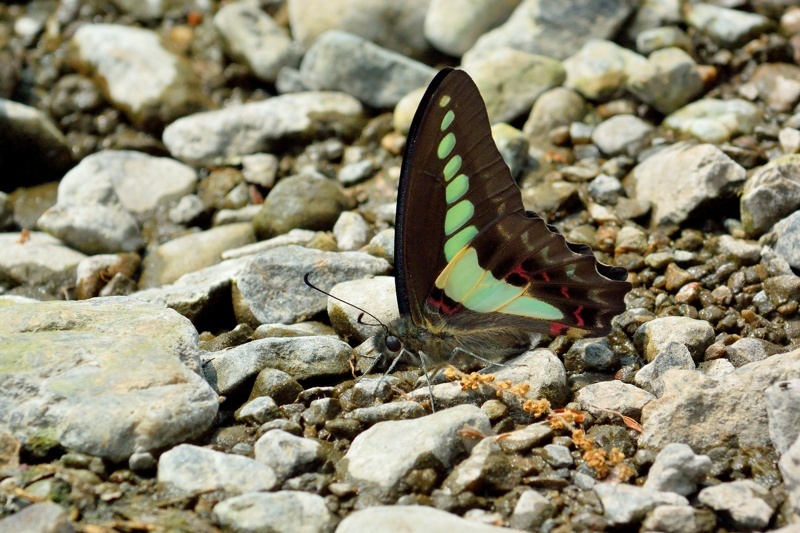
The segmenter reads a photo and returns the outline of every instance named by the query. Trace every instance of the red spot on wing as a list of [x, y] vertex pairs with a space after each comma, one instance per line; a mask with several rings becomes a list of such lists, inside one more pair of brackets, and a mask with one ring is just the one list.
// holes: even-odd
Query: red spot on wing
[[561, 293], [564, 297], [568, 299], [571, 298], [568, 291], [569, 291], [569, 288], [567, 287], [562, 287], [561, 292]]
[[550, 332], [551, 336], [557, 336], [561, 334], [568, 329], [568, 326], [564, 324], [554, 322], [550, 324]]
[[437, 299], [433, 296], [429, 296], [427, 300], [427, 304], [440, 312], [445, 315], [451, 315], [455, 313], [461, 306], [460, 304], [452, 305], [452, 306], [445, 302], [443, 296], [441, 299]]
[[582, 312], [584, 308], [583, 306], [579, 306], [573, 313], [576, 319], [576, 326], [579, 327], [583, 327], [585, 324], [584, 320], [581, 315]]
[[515, 274], [519, 276], [527, 281], [530, 281], [530, 277], [529, 273], [525, 270], [521, 264], [516, 266], [515, 266], [513, 270], [512, 269], [511, 274]]
[[541, 272], [540, 274], [542, 278], [545, 282], [550, 282], [550, 278], [548, 274], [545, 272]]

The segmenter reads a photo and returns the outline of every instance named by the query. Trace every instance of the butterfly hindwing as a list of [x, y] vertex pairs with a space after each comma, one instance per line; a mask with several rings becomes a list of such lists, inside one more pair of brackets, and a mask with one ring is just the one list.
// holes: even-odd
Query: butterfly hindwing
[[426, 92], [410, 129], [399, 189], [395, 255], [398, 301], [401, 313], [410, 315], [415, 325], [444, 324], [445, 329], [471, 331], [478, 329], [513, 328], [556, 335], [570, 329], [599, 336], [609, 332], [611, 318], [624, 309], [622, 298], [629, 289], [624, 269], [598, 264], [588, 246], [572, 244], [534, 213], [524, 211], [520, 193], [493, 140], [485, 105], [474, 82], [464, 71], [445, 69], [436, 76]]

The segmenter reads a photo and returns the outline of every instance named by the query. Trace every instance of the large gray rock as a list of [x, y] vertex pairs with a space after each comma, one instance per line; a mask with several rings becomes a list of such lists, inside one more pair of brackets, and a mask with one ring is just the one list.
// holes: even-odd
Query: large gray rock
[[288, 13], [293, 37], [306, 48], [311, 47], [320, 36], [329, 30], [338, 30], [351, 33], [393, 51], [416, 57], [431, 49], [422, 30], [430, 0], [411, 0], [399, 3], [394, 0], [288, 0]]
[[461, 533], [522, 533], [522, 530], [500, 527], [462, 518], [451, 513], [426, 506], [413, 505], [409, 506], [377, 506], [354, 512], [346, 517], [337, 528], [336, 533], [360, 533], [367, 531], [374, 533], [396, 533], [400, 531], [407, 533], [422, 533], [452, 531], [457, 531]]
[[486, 435], [493, 433], [487, 416], [477, 406], [463, 405], [432, 414], [419, 419], [381, 422], [356, 437], [339, 465], [343, 475], [347, 481], [360, 487], [362, 494], [366, 492], [381, 500], [390, 500], [401, 479], [423, 461], [429, 464], [436, 464], [445, 469], [451, 468], [456, 457], [471, 449], [476, 441], [462, 436], [459, 431], [467, 427]]
[[459, 57], [465, 53], [477, 40], [482, 35], [506, 20], [517, 6], [521, 0], [432, 0], [425, 16], [424, 33], [428, 41], [437, 49], [452, 56]]
[[[648, 404], [643, 411], [642, 417], [643, 433], [640, 439], [640, 445], [659, 450], [672, 442], [687, 443], [696, 453], [704, 453], [716, 447], [734, 445], [766, 450], [772, 449], [764, 391], [775, 383], [800, 377], [800, 350], [783, 354], [775, 355], [763, 361], [748, 364], [718, 378], [708, 377], [695, 371], [679, 370], [670, 370], [663, 377], [666, 389], [664, 396]], [[704, 413], [701, 418], [696, 413]]]
[[217, 13], [214, 18], [214, 25], [221, 37], [227, 53], [235, 60], [243, 62], [260, 80], [275, 84], [279, 70], [284, 67], [296, 67], [301, 57], [301, 47], [290, 38], [267, 13], [260, 9], [258, 3], [243, 2], [226, 3]]
[[[745, 170], [715, 146], [709, 144], [693, 145], [678, 143], [649, 157], [635, 167], [625, 181], [636, 199], [650, 201], [653, 205], [651, 221], [653, 225], [679, 224], [694, 214], [705, 205], [732, 191], [734, 187], [746, 180]], [[663, 179], [668, 174], [671, 179]]]
[[506, 46], [530, 53], [543, 55], [559, 59], [563, 59], [573, 54], [591, 38], [609, 39], [613, 37], [633, 10], [633, 3], [626, 0], [570, 0], [558, 2], [550, 2], [538, 0], [524, 0], [504, 24], [480, 37], [474, 46], [465, 54], [464, 61], [468, 62], [486, 51]]
[[29, 232], [25, 238], [19, 233], [0, 233], [0, 279], [8, 280], [14, 284], [36, 286], [56, 295], [61, 289], [72, 285], [75, 280], [77, 265], [87, 256], [66, 246], [63, 242], [45, 233], [39, 232]]
[[216, 522], [232, 531], [267, 531], [271, 533], [329, 533], [334, 525], [334, 517], [327, 507], [325, 497], [301, 491], [279, 491], [274, 493], [254, 492], [233, 497], [218, 503], [213, 510], [213, 516]]
[[296, 246], [288, 246], [269, 250], [254, 256], [234, 278], [234, 311], [239, 321], [248, 323], [255, 327], [267, 323], [293, 323], [307, 319], [326, 309], [327, 299], [325, 295], [307, 286], [302, 278], [309, 272], [311, 281], [322, 290], [328, 291], [338, 282], [389, 273], [389, 262], [361, 252], [323, 252]]
[[55, 302], [20, 304], [0, 303], [0, 365], [3, 369], [0, 391], [0, 430], [12, 433], [36, 453], [45, 453], [48, 447], [56, 445], [115, 461], [124, 461], [132, 455], [159, 450], [199, 435], [211, 425], [218, 410], [218, 397], [201, 376], [196, 331], [190, 322], [173, 311], [124, 298], [105, 298], [76, 302]]
[[199, 81], [187, 60], [170, 52], [161, 44], [159, 36], [150, 30], [115, 24], [86, 24], [79, 27], [71, 40], [72, 62], [79, 71], [96, 76], [101, 89], [112, 104], [124, 112], [138, 126], [149, 129], [157, 129], [179, 117], [207, 106], [208, 100], [201, 90]]
[[320, 136], [329, 136], [333, 133], [352, 134], [362, 119], [363, 108], [356, 98], [342, 93], [309, 91], [301, 93], [281, 95], [263, 101], [234, 106], [219, 110], [199, 113], [176, 120], [164, 130], [163, 141], [173, 156], [194, 166], [239, 164], [246, 155], [272, 151], [281, 142], [308, 141]]
[[740, 202], [741, 218], [745, 232], [752, 237], [757, 237], [767, 231], [777, 222], [800, 208], [800, 154], [793, 154], [780, 157], [755, 170], [745, 184]]
[[414, 89], [427, 85], [436, 73], [431, 67], [402, 55], [383, 48], [356, 35], [339, 31], [330, 31], [320, 36], [304, 57], [300, 69], [304, 83], [311, 88], [319, 90], [336, 90], [352, 95], [364, 103], [377, 108], [390, 108], [395, 106], [401, 98]]

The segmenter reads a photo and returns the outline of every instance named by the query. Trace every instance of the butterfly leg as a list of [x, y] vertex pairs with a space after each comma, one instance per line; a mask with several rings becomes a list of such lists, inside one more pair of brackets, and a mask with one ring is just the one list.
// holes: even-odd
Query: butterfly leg
[[454, 359], [458, 355], [462, 353], [471, 357], [477, 360], [489, 364], [486, 368], [490, 368], [492, 366], [500, 366], [502, 367], [507, 366], [497, 361], [493, 361], [486, 358], [480, 356], [461, 347], [457, 347], [445, 358], [445, 362], [449, 362]]
[[431, 404], [431, 408], [432, 412], [436, 412], [433, 393], [432, 386], [428, 373], [427, 365], [425, 361], [427, 355], [420, 351], [419, 353], [419, 357], [423, 370], [426, 380]]

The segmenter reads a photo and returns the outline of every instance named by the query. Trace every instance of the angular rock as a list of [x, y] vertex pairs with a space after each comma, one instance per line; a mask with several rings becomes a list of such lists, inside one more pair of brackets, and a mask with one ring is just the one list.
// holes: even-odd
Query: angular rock
[[689, 104], [673, 112], [664, 119], [663, 126], [681, 133], [691, 135], [703, 142], [710, 143], [723, 143], [738, 134], [750, 134], [761, 117], [761, 111], [753, 104], [743, 99], [734, 99], [722, 100], [710, 98], [705, 98]]
[[660, 505], [670, 505], [689, 506], [688, 500], [682, 496], [674, 493], [648, 490], [643, 487], [623, 484], [596, 484], [593, 489], [597, 494], [603, 506], [603, 514], [609, 522], [615, 525], [636, 524], [641, 521], [648, 512]]
[[702, 482], [713, 466], [711, 459], [705, 455], [696, 455], [689, 446], [679, 443], [672, 443], [664, 447], [659, 453], [649, 471], [644, 485], [645, 489], [666, 492], [671, 492], [686, 496], [693, 494], [697, 489], [698, 483]]
[[664, 392], [664, 386], [661, 381], [661, 377], [667, 370], [675, 368], [681, 369], [692, 370], [696, 367], [688, 348], [685, 345], [678, 342], [669, 342], [657, 354], [652, 361], [643, 367], [636, 373], [634, 378], [636, 385], [653, 394], [657, 397], [661, 397]]
[[77, 266], [87, 256], [63, 245], [61, 241], [43, 232], [30, 232], [24, 240], [21, 233], [0, 233], [0, 280], [8, 280], [14, 285], [20, 284], [39, 287], [53, 294], [57, 294], [61, 289], [74, 284]]
[[462, 518], [445, 511], [426, 506], [414, 505], [406, 506], [378, 506], [356, 511], [348, 515], [337, 527], [336, 533], [360, 533], [367, 531], [374, 533], [396, 533], [400, 531], [407, 533], [425, 533], [435, 531], [457, 531], [461, 533], [522, 533], [522, 530], [500, 527]]
[[586, 42], [578, 52], [565, 59], [563, 63], [567, 76], [565, 85], [575, 90], [586, 98], [592, 100], [605, 100], [621, 95], [626, 88], [629, 76], [647, 66], [647, 61], [644, 57], [618, 45], [610, 41], [599, 39], [591, 39]]
[[324, 462], [324, 456], [321, 446], [318, 441], [295, 436], [282, 430], [273, 430], [267, 432], [259, 438], [254, 447], [255, 459], [268, 466], [274, 471], [280, 483], [289, 478], [311, 470], [315, 466]]
[[604, 153], [612, 156], [621, 154], [636, 155], [644, 146], [649, 135], [654, 129], [652, 125], [632, 115], [623, 115], [614, 116], [598, 125], [592, 134], [592, 140]]
[[769, 19], [762, 15], [741, 11], [707, 3], [697, 3], [689, 7], [686, 16], [686, 21], [688, 25], [701, 31], [721, 46], [731, 48], [745, 43], [771, 28], [772, 24]]
[[717, 511], [722, 511], [729, 515], [735, 529], [754, 531], [767, 527], [777, 504], [768, 490], [750, 479], [746, 479], [724, 483], [703, 489], [698, 496], [698, 500], [703, 504]]
[[[692, 145], [678, 143], [649, 157], [635, 167], [625, 181], [633, 192], [636, 199], [649, 201], [653, 204], [652, 225], [679, 224], [702, 209], [707, 204], [732, 191], [734, 187], [745, 180], [745, 170], [716, 147], [710, 144]], [[669, 168], [670, 180], [663, 180], [665, 168]]]
[[34, 533], [74, 533], [76, 530], [69, 518], [67, 510], [57, 504], [50, 501], [39, 503], [34, 503], [5, 518], [0, 520], [0, 531]]
[[[775, 355], [765, 360], [744, 366], [718, 378], [705, 377], [695, 371], [669, 370], [663, 378], [667, 391], [664, 396], [648, 404], [642, 415], [643, 434], [640, 438], [640, 445], [659, 450], [671, 442], [687, 443], [697, 453], [704, 453], [716, 447], [734, 445], [747, 448], [768, 449], [772, 447], [768, 425], [766, 402], [763, 391], [773, 384], [785, 380], [800, 378], [800, 350], [783, 354]], [[703, 413], [703, 418], [698, 418], [697, 413]]]
[[435, 70], [422, 63], [386, 49], [353, 34], [332, 30], [321, 35], [303, 58], [300, 69], [305, 85], [318, 90], [334, 90], [343, 92], [353, 96], [369, 106], [380, 108], [390, 108], [395, 106], [401, 98], [412, 90], [427, 85], [435, 74]]
[[117, 206], [108, 207], [100, 204], [78, 205], [57, 205], [44, 212], [37, 223], [40, 228], [77, 250], [90, 255], [101, 254], [111, 254], [121, 252], [135, 252], [143, 247], [145, 243], [136, 221], [128, 212]]
[[653, 395], [640, 388], [622, 382], [618, 380], [601, 382], [585, 386], [578, 391], [575, 398], [576, 402], [580, 403], [583, 409], [597, 417], [607, 415], [607, 410], [615, 411], [636, 419], [641, 417], [642, 409], [649, 403], [656, 399]]
[[645, 65], [630, 74], [627, 85], [630, 92], [662, 113], [672, 113], [702, 94], [704, 87], [703, 78], [697, 64], [689, 54], [678, 48], [665, 48], [654, 52], [649, 56]]
[[457, 456], [469, 450], [474, 444], [474, 440], [460, 435], [460, 430], [467, 427], [487, 435], [493, 434], [488, 418], [477, 406], [464, 405], [441, 411], [420, 419], [382, 422], [360, 434], [355, 438], [339, 466], [347, 481], [359, 486], [362, 493], [367, 492], [380, 499], [390, 499], [399, 481], [422, 461], [449, 469]]
[[485, 51], [506, 46], [530, 53], [543, 55], [559, 59], [564, 59], [579, 50], [591, 38], [608, 39], [613, 37], [633, 10], [633, 4], [624, 0], [615, 0], [600, 2], [585, 0], [572, 0], [561, 2], [540, 2], [536, 0], [523, 0], [507, 21], [499, 27], [481, 36], [473, 47], [465, 54], [464, 63], [468, 62]]
[[774, 384], [767, 389], [764, 394], [767, 409], [770, 438], [778, 454], [782, 455], [793, 445], [800, 435], [800, 380], [781, 381]]

